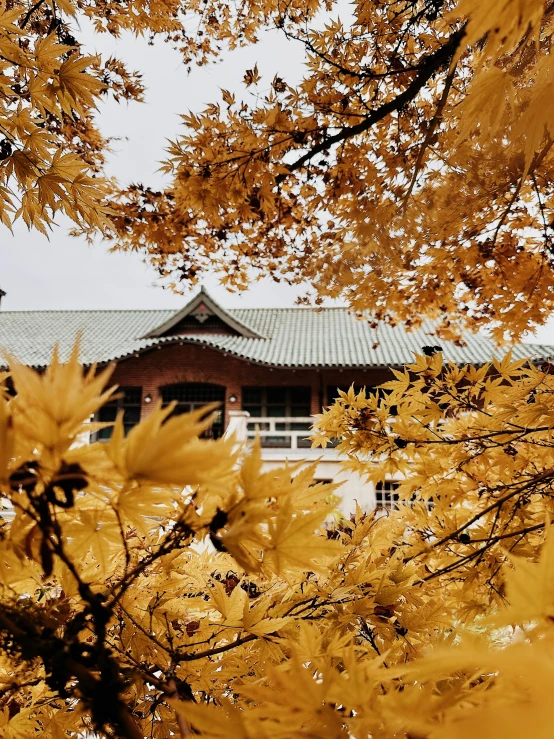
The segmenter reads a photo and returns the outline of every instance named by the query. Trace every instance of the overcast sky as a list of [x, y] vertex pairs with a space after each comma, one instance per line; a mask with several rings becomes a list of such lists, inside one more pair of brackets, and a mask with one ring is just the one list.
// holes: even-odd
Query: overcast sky
[[[140, 69], [146, 88], [146, 103], [118, 104], [111, 102], [103, 103], [99, 113], [103, 133], [120, 138], [109, 161], [109, 173], [117, 176], [122, 183], [145, 182], [154, 186], [160, 186], [163, 180], [157, 170], [167, 141], [178, 134], [180, 127], [179, 115], [190, 111], [201, 111], [205, 105], [218, 99], [219, 88], [236, 89], [246, 70], [257, 63], [261, 73], [270, 80], [277, 73], [292, 83], [302, 75], [302, 48], [294, 42], [287, 42], [275, 33], [265, 33], [259, 46], [229, 53], [223, 62], [207, 68], [196, 68], [188, 76], [178, 53], [162, 42], [150, 47], [145, 39], [135, 39], [129, 36], [117, 41], [106, 35], [96, 36], [84, 28], [79, 38], [86, 38], [88, 50], [122, 57], [131, 69]], [[0, 287], [8, 293], [1, 304], [4, 310], [55, 309], [178, 308], [192, 295], [176, 295], [156, 284], [157, 273], [145, 264], [139, 254], [109, 253], [106, 245], [100, 242], [91, 247], [83, 240], [67, 236], [68, 223], [61, 220], [49, 239], [37, 232], [30, 232], [21, 224], [17, 225], [13, 236], [0, 223]], [[204, 278], [206, 288], [227, 307], [268, 307], [293, 305], [302, 290], [262, 280], [245, 293], [233, 295], [220, 286], [216, 276]], [[554, 319], [531, 340], [554, 344]]]
[[[176, 136], [180, 129], [180, 114], [200, 110], [220, 97], [219, 88], [234, 89], [241, 81], [245, 71], [257, 62], [261, 72], [271, 80], [276, 73], [294, 81], [302, 73], [302, 55], [300, 47], [284, 40], [274, 33], [266, 33], [261, 44], [253, 49], [242, 49], [229, 54], [224, 62], [205, 68], [195, 68], [188, 76], [179, 54], [162, 42], [150, 47], [146, 40], [128, 36], [118, 41], [106, 34], [99, 36], [84, 28], [78, 38], [87, 40], [87, 51], [122, 57], [130, 69], [141, 70], [146, 88], [146, 103], [118, 104], [109, 101], [101, 106], [99, 114], [103, 133], [122, 139], [113, 145], [114, 151], [110, 157], [108, 172], [117, 176], [123, 183], [144, 182], [156, 187], [164, 181], [157, 171], [168, 140]], [[1, 304], [4, 310], [46, 309], [131, 308], [178, 308], [188, 299], [156, 285], [157, 272], [145, 265], [140, 255], [112, 252], [100, 241], [91, 248], [85, 241], [67, 236], [69, 223], [59, 218], [59, 225], [49, 239], [37, 232], [29, 232], [23, 224], [17, 224], [13, 236], [0, 223], [0, 287], [8, 293]], [[218, 278], [213, 276], [204, 278], [204, 284], [214, 296], [229, 307], [266, 307], [293, 305], [301, 290], [265, 280], [255, 285], [246, 293], [233, 295], [220, 286]]]

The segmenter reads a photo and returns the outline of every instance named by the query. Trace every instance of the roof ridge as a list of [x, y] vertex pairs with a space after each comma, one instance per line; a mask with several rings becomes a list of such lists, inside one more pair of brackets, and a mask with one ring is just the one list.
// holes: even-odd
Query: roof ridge
[[230, 308], [226, 310], [244, 310], [259, 311], [282, 310], [309, 310], [321, 312], [327, 310], [342, 310], [351, 311], [347, 306], [287, 306], [281, 307], [275, 306], [277, 307], [256, 307], [250, 308], [246, 307], [242, 308]]
[[[0, 315], [15, 313], [19, 314], [26, 313], [40, 314], [51, 313], [136, 313], [176, 312], [174, 308], [121, 308], [117, 309], [91, 308], [85, 308], [75, 309], [71, 308], [61, 309], [42, 309], [24, 309], [0, 310]], [[303, 310], [315, 312], [336, 311], [343, 311], [355, 314], [348, 306], [276, 306], [274, 307], [238, 307], [226, 308], [225, 310], [229, 312], [238, 310], [245, 311], [259, 312], [266, 311], [303, 311]]]
[[101, 309], [92, 308], [90, 309], [38, 309], [0, 310], [0, 316], [8, 314], [15, 314], [30, 313], [34, 314], [57, 313], [135, 313], [174, 312], [174, 309], [168, 308], [163, 308], [141, 309], [143, 308]]

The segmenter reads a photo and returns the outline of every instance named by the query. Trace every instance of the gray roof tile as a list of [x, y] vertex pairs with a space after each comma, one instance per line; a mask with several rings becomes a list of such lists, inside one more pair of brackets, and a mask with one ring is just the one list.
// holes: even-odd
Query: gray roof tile
[[[312, 309], [308, 308], [285, 308], [281, 309], [249, 309], [227, 310], [229, 315], [265, 338], [251, 338], [238, 335], [199, 334], [142, 338], [171, 318], [174, 312], [169, 310], [67, 311], [0, 311], [0, 347], [14, 355], [22, 362], [41, 368], [49, 363], [54, 345], [59, 342], [61, 357], [66, 357], [78, 334], [82, 334], [82, 359], [85, 364], [110, 362], [159, 345], [183, 341], [202, 344], [256, 363], [279, 367], [368, 367], [400, 365], [411, 361], [424, 345], [439, 344], [443, 347], [445, 358], [458, 363], [482, 363], [505, 353], [507, 348], [499, 349], [485, 336], [465, 335], [466, 346], [460, 347], [451, 342], [436, 339], [433, 335], [433, 323], [428, 321], [419, 329], [408, 332], [401, 326], [393, 327], [384, 324], [373, 330], [367, 320], [360, 320], [343, 308]], [[554, 346], [520, 344], [513, 346], [514, 358], [531, 356], [539, 360], [554, 356]]]

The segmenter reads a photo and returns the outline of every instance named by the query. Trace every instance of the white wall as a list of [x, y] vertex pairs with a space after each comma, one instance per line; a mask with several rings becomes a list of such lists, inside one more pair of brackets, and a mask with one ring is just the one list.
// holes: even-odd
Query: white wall
[[[366, 481], [356, 473], [344, 470], [339, 459], [335, 458], [328, 460], [323, 460], [318, 463], [315, 475], [315, 480], [329, 480], [335, 483], [343, 483], [336, 493], [342, 498], [341, 511], [347, 515], [355, 511], [356, 501], [366, 513], [375, 507], [375, 497], [373, 484]], [[287, 459], [291, 462], [301, 461], [301, 457], [270, 454], [269, 458], [265, 458], [263, 467], [264, 471], [281, 467]], [[301, 468], [305, 468], [310, 462], [306, 461]]]

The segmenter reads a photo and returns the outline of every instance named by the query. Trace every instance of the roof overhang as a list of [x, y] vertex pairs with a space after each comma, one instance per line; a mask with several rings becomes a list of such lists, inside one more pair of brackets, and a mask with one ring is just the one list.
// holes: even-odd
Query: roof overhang
[[302, 371], [307, 370], [315, 371], [338, 370], [368, 370], [396, 368], [402, 368], [402, 364], [354, 364], [350, 365], [340, 364], [289, 364], [270, 362], [254, 358], [232, 348], [219, 346], [201, 336], [185, 335], [154, 337], [151, 343], [105, 361], [97, 362], [98, 366], [105, 366], [133, 359], [137, 359], [144, 354], [172, 346], [189, 344], [199, 346], [205, 349], [210, 349], [225, 356], [233, 357], [248, 364], [274, 369]]

